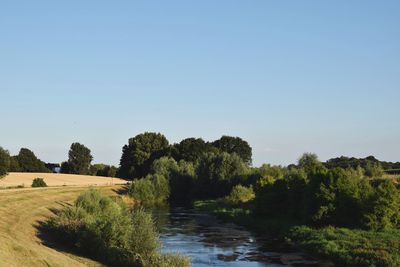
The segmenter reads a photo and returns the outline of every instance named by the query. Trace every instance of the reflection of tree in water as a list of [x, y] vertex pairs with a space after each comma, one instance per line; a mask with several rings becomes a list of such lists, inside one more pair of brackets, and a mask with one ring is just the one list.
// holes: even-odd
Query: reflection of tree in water
[[271, 245], [275, 242], [266, 240], [255, 238], [250, 232], [239, 226], [229, 223], [224, 223], [212, 216], [205, 214], [196, 213], [188, 209], [164, 206], [162, 207], [153, 208], [152, 212], [157, 226], [160, 231], [164, 252], [178, 252], [191, 257], [193, 266], [238, 266], [242, 267], [265, 266], [283, 266], [283, 259], [289, 263], [288, 259], [312, 265], [316, 262], [308, 260], [303, 254], [293, 251], [286, 251], [278, 252], [272, 247], [266, 251], [261, 248], [265, 241], [265, 244]]
[[168, 206], [161, 207], [153, 208], [152, 213], [157, 227], [162, 234], [175, 233], [179, 233], [193, 235], [198, 235], [198, 225], [196, 221], [193, 217], [193, 214], [189, 211], [183, 208], [175, 208], [177, 207], [172, 208]]

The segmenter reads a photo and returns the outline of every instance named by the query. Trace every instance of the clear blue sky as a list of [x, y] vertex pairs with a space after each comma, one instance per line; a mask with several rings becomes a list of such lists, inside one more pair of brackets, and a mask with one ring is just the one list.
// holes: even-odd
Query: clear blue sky
[[373, 154], [381, 160], [400, 161], [400, 1], [265, 1], [79, 1], [0, 1], [0, 82], [1, 118], [0, 145], [17, 154], [20, 147], [30, 147], [43, 161], [58, 162], [66, 159], [70, 144], [77, 140], [91, 148], [95, 162], [118, 164], [122, 148], [129, 138], [145, 131], [161, 132], [173, 143], [192, 136], [213, 140], [224, 134], [239, 136], [249, 141], [253, 149], [254, 163], [288, 164], [296, 161], [303, 152], [316, 152], [322, 160], [342, 155], [362, 157]]

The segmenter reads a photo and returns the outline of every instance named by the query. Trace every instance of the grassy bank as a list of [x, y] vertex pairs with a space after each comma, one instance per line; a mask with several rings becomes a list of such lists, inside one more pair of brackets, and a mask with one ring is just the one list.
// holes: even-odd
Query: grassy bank
[[355, 266], [400, 266], [400, 230], [394, 230], [383, 232], [367, 231], [354, 229], [327, 227], [319, 229], [314, 229], [304, 226], [298, 226], [291, 229], [288, 234], [288, 241], [308, 251], [319, 255], [328, 257], [336, 262], [340, 264], [345, 264]]
[[[44, 240], [38, 236], [38, 230], [39, 222], [47, 219], [49, 216], [53, 215], [52, 211], [60, 208], [72, 202], [80, 194], [88, 189], [87, 187], [62, 187], [58, 188], [26, 189], [0, 190], [0, 266], [102, 266], [102, 265], [88, 258], [74, 255], [65, 250], [47, 245], [43, 244]], [[105, 194], [110, 195], [117, 194], [113, 191], [120, 187], [100, 187]]]
[[353, 229], [326, 227], [319, 229], [303, 226], [299, 226], [299, 223], [278, 218], [269, 218], [253, 216], [249, 206], [244, 206], [239, 208], [226, 205], [222, 201], [211, 200], [207, 201], [197, 201], [193, 204], [196, 210], [213, 214], [222, 219], [234, 222], [258, 233], [279, 238], [286, 243], [315, 255], [331, 260], [341, 266], [345, 265], [354, 266], [400, 266], [400, 230], [393, 230], [384, 232], [368, 231]]

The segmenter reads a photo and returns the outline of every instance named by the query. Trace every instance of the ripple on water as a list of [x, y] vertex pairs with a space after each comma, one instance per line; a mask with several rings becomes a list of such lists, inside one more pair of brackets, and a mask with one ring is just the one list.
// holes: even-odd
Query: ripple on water
[[198, 267], [209, 266], [219, 266], [223, 267], [227, 266], [238, 267], [262, 267], [266, 266], [270, 267], [287, 266], [315, 266], [317, 262], [301, 253], [291, 253], [265, 252], [261, 250], [262, 244], [248, 231], [243, 228], [230, 223], [222, 223], [214, 217], [204, 214], [197, 214], [181, 208], [168, 211], [154, 211], [155, 217], [160, 228], [160, 237], [162, 244], [162, 251], [166, 253], [177, 252], [189, 256], [192, 262], [192, 266]]

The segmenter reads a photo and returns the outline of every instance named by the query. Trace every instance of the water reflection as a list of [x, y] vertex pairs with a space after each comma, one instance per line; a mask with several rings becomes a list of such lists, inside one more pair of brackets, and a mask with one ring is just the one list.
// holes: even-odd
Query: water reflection
[[163, 252], [177, 252], [191, 257], [192, 261], [192, 266], [231, 266], [235, 267], [288, 266], [318, 266], [317, 262], [301, 253], [291, 252], [284, 253], [260, 251], [263, 244], [261, 239], [256, 239], [250, 232], [241, 227], [228, 223], [223, 223], [214, 217], [209, 215], [196, 213], [190, 210], [179, 208], [161, 208], [153, 211], [156, 222], [159, 229]]

